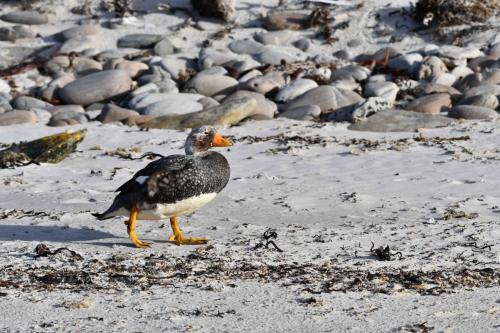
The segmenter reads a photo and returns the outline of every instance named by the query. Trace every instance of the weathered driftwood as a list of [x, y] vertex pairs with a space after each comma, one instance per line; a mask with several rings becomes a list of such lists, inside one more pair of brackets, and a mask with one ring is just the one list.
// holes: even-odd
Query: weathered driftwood
[[61, 133], [44, 137], [33, 141], [16, 143], [5, 149], [0, 152], [0, 168], [12, 168], [16, 166], [22, 166], [30, 164], [47, 163], [57, 163], [63, 160], [70, 154], [76, 150], [77, 145], [85, 138], [86, 128], [78, 131]]

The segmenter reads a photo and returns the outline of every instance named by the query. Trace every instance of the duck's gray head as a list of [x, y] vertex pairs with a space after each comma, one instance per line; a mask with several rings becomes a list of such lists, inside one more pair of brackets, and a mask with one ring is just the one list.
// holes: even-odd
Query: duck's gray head
[[185, 148], [185, 153], [188, 155], [195, 155], [200, 153], [205, 152], [212, 147], [223, 147], [232, 146], [232, 142], [218, 134], [213, 127], [209, 126], [204, 126], [193, 129], [186, 139]]

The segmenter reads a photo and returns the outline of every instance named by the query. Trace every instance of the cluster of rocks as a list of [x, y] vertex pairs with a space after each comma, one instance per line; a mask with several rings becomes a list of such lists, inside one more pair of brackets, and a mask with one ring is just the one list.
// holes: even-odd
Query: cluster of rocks
[[[23, 70], [12, 73], [0, 80], [0, 125], [41, 122], [51, 126], [82, 124], [89, 121], [118, 122], [150, 128], [188, 128], [204, 124], [221, 125], [236, 124], [246, 119], [265, 120], [282, 117], [300, 120], [333, 121], [350, 121], [353, 129], [377, 131], [412, 130], [419, 128], [444, 126], [456, 119], [497, 119], [500, 93], [500, 44], [491, 45], [484, 52], [476, 48], [429, 45], [423, 49], [405, 54], [393, 48], [383, 48], [372, 54], [351, 55], [349, 50], [332, 50], [330, 54], [311, 54], [308, 50], [318, 42], [292, 30], [260, 31], [250, 38], [228, 41], [226, 47], [201, 47], [197, 57], [187, 58], [166, 35], [139, 33], [122, 35], [111, 49], [102, 51], [93, 48], [92, 39], [104, 33], [105, 28], [97, 24], [84, 24], [56, 33], [53, 37], [57, 42], [51, 47], [36, 51], [36, 59], [45, 59], [34, 66], [24, 66]], [[3, 14], [0, 19], [13, 25], [0, 30], [0, 39], [11, 41], [35, 36], [30, 26], [48, 23], [48, 16], [36, 12], [22, 11]], [[13, 65], [0, 57], [0, 69]]]

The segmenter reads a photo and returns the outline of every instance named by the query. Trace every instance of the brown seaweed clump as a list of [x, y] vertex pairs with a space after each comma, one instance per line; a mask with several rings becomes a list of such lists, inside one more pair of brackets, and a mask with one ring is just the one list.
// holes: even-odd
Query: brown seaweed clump
[[415, 6], [415, 17], [417, 21], [422, 23], [427, 26], [436, 26], [440, 28], [451, 26], [475, 23], [483, 23], [496, 14], [500, 9], [500, 2], [497, 0], [419, 0]]
[[230, 21], [235, 15], [235, 10], [233, 0], [191, 0], [191, 3], [195, 9], [199, 12], [201, 16], [222, 19], [226, 21]]
[[14, 144], [0, 152], [0, 168], [9, 168], [31, 164], [46, 163], [57, 163], [63, 160], [70, 154], [76, 150], [77, 144], [81, 142], [85, 137], [86, 129], [73, 132], [66, 132], [48, 136], [35, 140], [27, 142], [22, 142]]

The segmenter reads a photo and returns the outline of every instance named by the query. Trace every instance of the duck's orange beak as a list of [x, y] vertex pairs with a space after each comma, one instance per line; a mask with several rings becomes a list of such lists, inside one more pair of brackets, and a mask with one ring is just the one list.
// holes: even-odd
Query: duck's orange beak
[[225, 138], [219, 134], [217, 133], [216, 132], [211, 143], [211, 146], [216, 147], [223, 147], [232, 146], [233, 144], [230, 140]]

